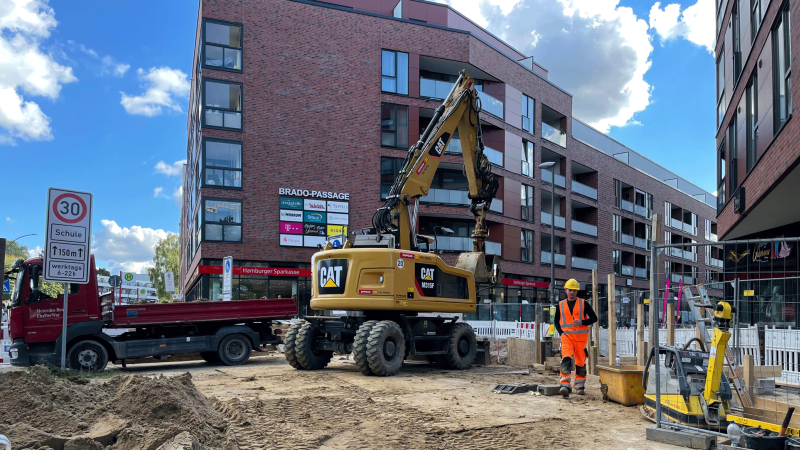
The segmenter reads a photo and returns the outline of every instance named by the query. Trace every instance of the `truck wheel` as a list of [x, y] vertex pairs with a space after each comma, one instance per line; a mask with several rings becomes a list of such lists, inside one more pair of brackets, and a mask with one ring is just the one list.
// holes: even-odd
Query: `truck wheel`
[[217, 354], [220, 361], [226, 365], [232, 366], [244, 364], [248, 360], [251, 353], [251, 345], [249, 339], [245, 336], [241, 334], [231, 334], [224, 337], [219, 346]]
[[304, 322], [297, 333], [295, 349], [298, 364], [303, 368], [309, 370], [319, 370], [325, 368], [332, 358], [333, 351], [318, 350], [314, 349], [315, 339], [320, 336], [321, 332], [309, 322]]
[[373, 373], [370, 368], [367, 356], [367, 344], [370, 333], [377, 321], [372, 320], [365, 322], [358, 328], [353, 345], [353, 352], [352, 352], [356, 366], [361, 373], [365, 375], [372, 375]]
[[200, 352], [200, 355], [202, 359], [209, 363], [218, 363], [220, 360], [217, 352]]
[[300, 320], [292, 324], [288, 330], [284, 340], [284, 354], [288, 363], [292, 367], [300, 370], [304, 368], [298, 363], [296, 353], [296, 341], [297, 333], [304, 323], [308, 323], [304, 320]]
[[367, 355], [369, 367], [374, 374], [380, 376], [391, 376], [397, 374], [401, 368], [405, 352], [405, 341], [403, 333], [399, 325], [392, 321], [381, 321], [374, 325], [370, 332], [367, 344]]
[[100, 372], [104, 370], [109, 360], [108, 353], [103, 345], [93, 340], [84, 340], [73, 345], [68, 351], [66, 359], [66, 363], [69, 368], [75, 370], [93, 372]]
[[450, 368], [460, 370], [468, 369], [474, 361], [477, 349], [477, 340], [474, 331], [470, 325], [465, 323], [456, 323], [450, 330], [449, 338], [446, 345], [445, 363]]

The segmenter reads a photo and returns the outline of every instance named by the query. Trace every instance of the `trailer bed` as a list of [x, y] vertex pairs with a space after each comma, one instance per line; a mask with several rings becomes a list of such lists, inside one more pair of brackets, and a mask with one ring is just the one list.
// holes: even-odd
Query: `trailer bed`
[[208, 322], [255, 320], [261, 319], [268, 320], [288, 319], [295, 316], [297, 310], [295, 301], [290, 298], [286, 299], [279, 298], [275, 299], [240, 300], [234, 301], [198, 302], [122, 305], [114, 305], [111, 314], [104, 312], [104, 319], [112, 322], [107, 328], [125, 328], [149, 325], [186, 324]]

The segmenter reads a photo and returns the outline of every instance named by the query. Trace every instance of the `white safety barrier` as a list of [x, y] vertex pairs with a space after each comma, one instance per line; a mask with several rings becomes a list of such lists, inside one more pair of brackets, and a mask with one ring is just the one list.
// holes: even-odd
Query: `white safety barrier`
[[[535, 322], [489, 321], [464, 321], [471, 325], [474, 330], [477, 337], [504, 339], [511, 337], [529, 339], [535, 339]], [[549, 324], [544, 323], [542, 327], [541, 334], [542, 339], [546, 336]]]
[[782, 376], [778, 381], [795, 384], [800, 384], [800, 330], [772, 327], [766, 326], [764, 339], [765, 357], [765, 365], [779, 365], [783, 367]]
[[10, 364], [9, 353], [9, 349], [12, 343], [9, 335], [8, 328], [8, 323], [3, 323], [0, 326], [0, 365], [5, 365]]

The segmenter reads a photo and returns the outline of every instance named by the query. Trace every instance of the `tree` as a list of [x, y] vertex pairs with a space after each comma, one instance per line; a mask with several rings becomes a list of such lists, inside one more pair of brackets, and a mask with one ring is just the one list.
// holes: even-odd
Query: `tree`
[[[10, 270], [14, 262], [18, 259], [25, 259], [29, 258], [29, 251], [28, 247], [20, 245], [15, 242], [6, 242], [3, 271], [4, 273]], [[10, 298], [10, 294], [2, 294], [2, 300], [7, 300]], [[10, 287], [13, 292], [15, 280], [11, 278]]]
[[111, 275], [109, 271], [107, 269], [103, 268], [97, 268], [96, 271], [97, 271], [97, 275], [104, 276], [109, 276]]
[[157, 295], [160, 301], [169, 301], [171, 295], [166, 290], [164, 276], [164, 272], [172, 272], [177, 290], [180, 283], [179, 276], [179, 262], [180, 248], [178, 235], [174, 233], [169, 233], [167, 237], [159, 240], [159, 242], [155, 249], [155, 254], [153, 258], [154, 267], [147, 269], [148, 276], [153, 283], [157, 290]]

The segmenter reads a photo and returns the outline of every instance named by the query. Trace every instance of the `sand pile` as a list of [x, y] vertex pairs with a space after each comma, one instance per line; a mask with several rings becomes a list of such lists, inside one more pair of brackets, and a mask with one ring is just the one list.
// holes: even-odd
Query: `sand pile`
[[[137, 375], [118, 376], [108, 380], [66, 379], [54, 378], [45, 367], [36, 367], [27, 372], [13, 372], [0, 375], [0, 434], [5, 434], [11, 441], [14, 448], [45, 448], [75, 450], [111, 449], [120, 450], [175, 448], [235, 448], [226, 438], [227, 425], [205, 397], [197, 391], [188, 373], [174, 377], [149, 377]], [[178, 441], [187, 442], [189, 446], [178, 445]]]

